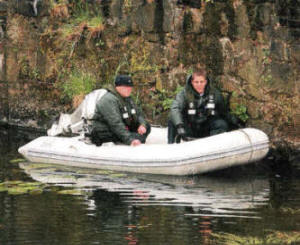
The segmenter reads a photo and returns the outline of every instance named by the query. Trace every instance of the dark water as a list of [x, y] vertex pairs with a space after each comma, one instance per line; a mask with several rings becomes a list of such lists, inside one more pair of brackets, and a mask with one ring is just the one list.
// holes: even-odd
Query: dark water
[[203, 176], [182, 177], [139, 175], [102, 171], [59, 167], [54, 165], [31, 164], [21, 161], [11, 161], [21, 157], [17, 152], [18, 147], [39, 135], [37, 134], [13, 130], [1, 130], [0, 151], [1, 155], [0, 166], [0, 182], [20, 180], [26, 183], [39, 182], [38, 190], [18, 194], [7, 191], [0, 192], [0, 244], [52, 244], [152, 244], [289, 244], [300, 244], [300, 191], [299, 171], [297, 164], [279, 163], [270, 160], [248, 166], [231, 169]]

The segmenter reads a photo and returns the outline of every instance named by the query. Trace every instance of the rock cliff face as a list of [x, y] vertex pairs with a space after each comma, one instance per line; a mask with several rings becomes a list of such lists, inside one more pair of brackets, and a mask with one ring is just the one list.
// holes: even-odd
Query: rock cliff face
[[299, 149], [300, 123], [299, 95], [300, 91], [300, 3], [296, 0], [188, 0], [8, 0], [0, 0], [0, 90], [1, 94], [0, 111], [0, 121], [29, 126], [46, 128], [50, 119], [58, 115], [62, 111], [72, 110], [89, 91], [111, 82], [116, 72], [128, 72], [132, 74], [137, 88], [134, 94], [137, 101], [141, 103], [148, 119], [153, 123], [165, 125], [169, 106], [177, 88], [184, 85], [186, 75], [199, 65], [208, 68], [211, 78], [229, 100], [231, 111], [247, 122], [247, 126], [257, 127], [265, 131], [270, 137], [275, 146], [284, 145]]

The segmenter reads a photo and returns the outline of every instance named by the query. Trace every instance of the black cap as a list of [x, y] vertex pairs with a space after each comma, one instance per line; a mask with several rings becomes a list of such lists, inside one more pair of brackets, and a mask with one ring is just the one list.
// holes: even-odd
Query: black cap
[[127, 75], [118, 75], [117, 77], [116, 75], [115, 82], [115, 86], [128, 86], [132, 87], [133, 85], [133, 83], [131, 77]]

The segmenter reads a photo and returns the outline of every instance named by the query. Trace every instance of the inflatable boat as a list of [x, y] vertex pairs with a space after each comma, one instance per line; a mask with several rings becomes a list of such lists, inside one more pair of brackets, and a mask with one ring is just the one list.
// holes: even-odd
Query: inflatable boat
[[195, 175], [239, 165], [247, 164], [258, 161], [264, 158], [269, 150], [269, 140], [267, 135], [260, 130], [252, 128], [241, 129], [212, 136], [176, 144], [167, 144], [167, 128], [152, 127], [151, 132], [147, 139], [146, 144], [134, 147], [131, 146], [108, 143], [98, 147], [94, 145], [86, 143], [81, 136], [73, 137], [43, 136], [38, 138], [19, 148], [19, 152], [29, 161], [43, 163], [51, 163], [77, 167], [92, 168], [150, 174], [177, 175]]

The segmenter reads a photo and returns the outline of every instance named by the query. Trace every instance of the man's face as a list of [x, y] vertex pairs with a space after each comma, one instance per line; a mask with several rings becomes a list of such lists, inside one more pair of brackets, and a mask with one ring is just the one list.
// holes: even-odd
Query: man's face
[[132, 91], [132, 87], [130, 86], [118, 86], [117, 85], [116, 90], [122, 97], [128, 97], [130, 96]]
[[204, 93], [205, 87], [207, 83], [207, 81], [205, 77], [203, 76], [195, 76], [191, 83], [192, 83], [193, 88], [200, 94]]

